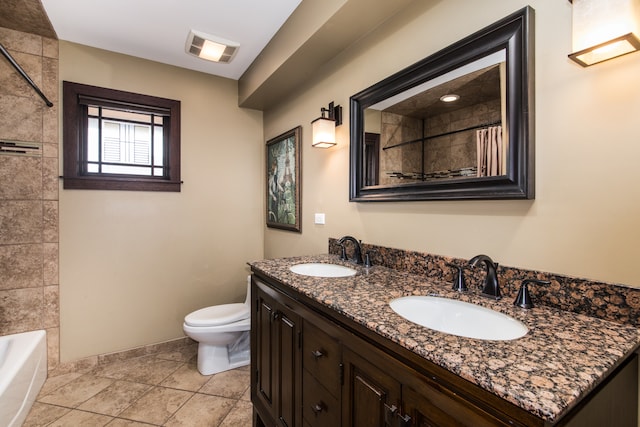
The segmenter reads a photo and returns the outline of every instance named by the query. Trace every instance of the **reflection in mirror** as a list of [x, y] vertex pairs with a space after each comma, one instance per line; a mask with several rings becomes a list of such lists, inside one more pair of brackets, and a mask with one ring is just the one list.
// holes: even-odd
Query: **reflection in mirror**
[[366, 201], [469, 199], [530, 199], [534, 198], [533, 91], [533, 9], [527, 7], [424, 59], [350, 97], [350, 201]]
[[477, 176], [496, 176], [505, 174], [508, 143], [505, 112], [505, 51], [502, 50], [366, 108], [364, 117], [366, 186], [374, 185], [399, 184]]

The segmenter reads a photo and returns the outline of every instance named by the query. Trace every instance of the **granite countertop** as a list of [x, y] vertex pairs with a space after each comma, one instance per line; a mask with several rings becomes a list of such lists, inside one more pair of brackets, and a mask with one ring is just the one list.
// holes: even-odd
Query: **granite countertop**
[[[250, 262], [251, 267], [311, 298], [426, 359], [551, 423], [555, 422], [592, 390], [628, 356], [640, 347], [640, 328], [542, 306], [527, 310], [513, 306], [511, 298], [494, 301], [480, 296], [478, 291], [461, 294], [451, 290], [451, 284], [375, 265], [368, 269], [342, 261], [335, 255], [324, 255], [296, 257]], [[524, 337], [513, 341], [485, 341], [446, 334], [414, 324], [394, 312], [387, 303], [396, 297], [435, 294], [477, 304], [509, 315], [525, 324], [530, 330]], [[334, 263], [356, 268], [358, 272], [355, 276], [340, 278], [323, 278], [298, 275], [288, 270], [291, 265], [309, 262]]]

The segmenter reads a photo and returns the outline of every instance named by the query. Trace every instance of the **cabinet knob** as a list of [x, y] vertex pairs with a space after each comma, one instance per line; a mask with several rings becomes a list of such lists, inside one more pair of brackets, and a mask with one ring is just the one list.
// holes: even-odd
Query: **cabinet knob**
[[313, 353], [312, 354], [316, 360], [322, 357], [326, 355], [320, 350], [315, 350], [311, 352]]
[[312, 411], [317, 415], [324, 410], [324, 403], [323, 405], [322, 401], [311, 406]]

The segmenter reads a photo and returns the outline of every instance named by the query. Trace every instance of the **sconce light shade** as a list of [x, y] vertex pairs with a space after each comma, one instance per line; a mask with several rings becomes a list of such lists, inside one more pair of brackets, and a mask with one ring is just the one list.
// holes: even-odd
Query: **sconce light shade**
[[329, 148], [336, 145], [335, 136], [335, 121], [324, 117], [320, 117], [312, 122], [312, 136], [313, 134], [312, 146], [318, 148]]
[[[327, 108], [321, 108], [321, 117], [318, 118], [311, 122], [312, 126], [312, 146], [318, 148], [329, 148], [336, 145], [335, 127], [342, 124], [342, 107], [339, 105], [334, 107], [334, 103], [332, 101]], [[325, 117], [325, 113], [328, 113], [328, 117]]]
[[637, 37], [640, 19], [640, 5], [638, 0], [573, 0], [573, 53], [569, 55], [572, 60], [585, 67], [623, 55], [640, 50], [640, 41]]

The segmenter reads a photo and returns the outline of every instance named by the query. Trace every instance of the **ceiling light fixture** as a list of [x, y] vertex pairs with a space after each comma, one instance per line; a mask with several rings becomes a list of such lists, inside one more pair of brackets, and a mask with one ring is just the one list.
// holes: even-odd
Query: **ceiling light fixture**
[[[312, 126], [312, 146], [318, 148], [329, 148], [336, 145], [335, 128], [342, 124], [342, 107], [339, 105], [334, 107], [334, 102], [330, 102], [327, 108], [321, 108], [321, 116], [311, 122]], [[328, 117], [325, 117], [325, 113], [328, 113]]]
[[570, 54], [569, 58], [584, 67], [640, 50], [640, 41], [637, 37], [640, 19], [640, 9], [637, 5], [637, 0], [573, 0], [573, 25], [572, 36], [574, 53]]
[[222, 63], [230, 63], [239, 48], [239, 43], [234, 42], [218, 37], [194, 30], [190, 30], [185, 47], [186, 52], [205, 60]]
[[456, 101], [460, 99], [460, 96], [455, 94], [447, 94], [440, 97], [440, 99], [441, 101], [447, 103]]

